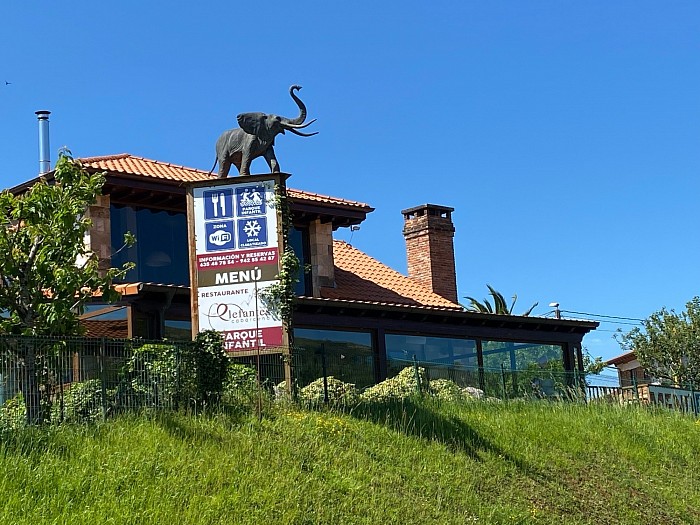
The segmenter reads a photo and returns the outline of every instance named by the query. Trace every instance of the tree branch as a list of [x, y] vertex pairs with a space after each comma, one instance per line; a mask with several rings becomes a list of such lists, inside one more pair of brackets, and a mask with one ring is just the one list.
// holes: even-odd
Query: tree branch
[[39, 235], [36, 237], [34, 242], [30, 249], [27, 259], [27, 269], [31, 268], [34, 263], [40, 243], [43, 241], [43, 237]]

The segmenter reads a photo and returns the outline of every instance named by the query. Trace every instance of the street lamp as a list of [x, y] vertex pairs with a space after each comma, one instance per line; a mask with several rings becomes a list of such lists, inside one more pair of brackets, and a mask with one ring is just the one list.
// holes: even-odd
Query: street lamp
[[561, 312], [559, 308], [559, 303], [557, 302], [551, 302], [548, 306], [554, 308], [555, 318], [560, 319], [561, 319]]

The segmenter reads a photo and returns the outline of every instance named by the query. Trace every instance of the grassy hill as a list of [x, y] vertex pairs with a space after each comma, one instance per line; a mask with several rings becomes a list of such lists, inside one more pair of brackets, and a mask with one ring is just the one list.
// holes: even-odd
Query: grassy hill
[[0, 435], [0, 524], [139, 524], [143, 523], [202, 524], [385, 524], [472, 524], [577, 524], [700, 523], [700, 425], [691, 417], [628, 407], [587, 406], [538, 402], [444, 404], [408, 402], [404, 404], [357, 408], [352, 413], [314, 412], [291, 407], [270, 408], [261, 422], [251, 415], [190, 416], [167, 414], [121, 417], [96, 426], [67, 426], [6, 432]]

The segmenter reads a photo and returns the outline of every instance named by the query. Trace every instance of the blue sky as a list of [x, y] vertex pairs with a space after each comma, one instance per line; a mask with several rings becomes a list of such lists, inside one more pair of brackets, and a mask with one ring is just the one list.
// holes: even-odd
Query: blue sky
[[[556, 300], [564, 310], [642, 319], [663, 306], [679, 309], [700, 290], [700, 251], [697, 204], [700, 193], [700, 4], [696, 2], [594, 1], [409, 2], [239, 2], [219, 1], [164, 4], [130, 0], [116, 3], [39, 0], [31, 3], [5, 2], [0, 9], [0, 186], [8, 187], [33, 177], [38, 170], [36, 109], [51, 110], [51, 158], [65, 144], [79, 157], [123, 152], [209, 170], [214, 160], [214, 142], [221, 131], [235, 126], [235, 115], [249, 110], [295, 115], [287, 87], [298, 83], [318, 135], [307, 139], [287, 134], [278, 138], [276, 149], [282, 170], [292, 173], [291, 187], [367, 202], [377, 209], [352, 237], [352, 244], [398, 270], [407, 269], [400, 210], [427, 202], [453, 207], [459, 296], [486, 297], [488, 282], [508, 297], [517, 292], [520, 310], [539, 300], [535, 314], [545, 315]], [[633, 326], [607, 322], [583, 340], [590, 353], [608, 358], [621, 353], [612, 332]], [[251, 171], [264, 172], [268, 167], [258, 158]], [[336, 237], [350, 241], [351, 232], [340, 230]]]

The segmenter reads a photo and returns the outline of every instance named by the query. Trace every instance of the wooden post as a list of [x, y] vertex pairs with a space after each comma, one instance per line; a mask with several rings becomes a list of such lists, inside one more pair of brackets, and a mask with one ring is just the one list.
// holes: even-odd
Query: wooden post
[[105, 354], [106, 346], [105, 339], [104, 337], [100, 339], [100, 355], [99, 364], [100, 372], [101, 394], [101, 405], [102, 421], [104, 422], [107, 417], [107, 409], [106, 378], [105, 365], [104, 367]]
[[327, 364], [326, 359], [325, 344], [321, 342], [321, 347], [320, 352], [321, 350], [322, 370], [323, 377], [324, 395], [324, 404], [329, 404], [328, 387]]
[[191, 323], [192, 327], [192, 339], [194, 339], [199, 332], [199, 314], [197, 292], [198, 294], [198, 277], [196, 251], [195, 236], [194, 199], [193, 188], [188, 188], [186, 199], [188, 223], [188, 245], [190, 284]]

